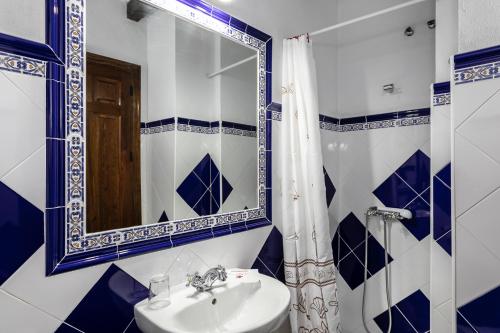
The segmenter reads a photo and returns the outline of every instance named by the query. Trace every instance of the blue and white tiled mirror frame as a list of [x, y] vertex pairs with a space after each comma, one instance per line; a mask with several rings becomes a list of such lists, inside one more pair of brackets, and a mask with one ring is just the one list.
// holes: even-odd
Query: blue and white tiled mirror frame
[[267, 109], [271, 105], [272, 40], [270, 36], [210, 5], [198, 0], [150, 0], [150, 4], [164, 9], [177, 16], [220, 34], [230, 39], [256, 50], [258, 55], [258, 131], [258, 207], [241, 211], [133, 227], [97, 233], [86, 234], [85, 221], [85, 33], [85, 0], [46, 0], [46, 44], [0, 34], [0, 63], [3, 69], [25, 74], [46, 77], [46, 212], [45, 216], [46, 274], [51, 275], [144, 253], [244, 231], [272, 224], [271, 200], [272, 196], [271, 181], [271, 135], [272, 111]]

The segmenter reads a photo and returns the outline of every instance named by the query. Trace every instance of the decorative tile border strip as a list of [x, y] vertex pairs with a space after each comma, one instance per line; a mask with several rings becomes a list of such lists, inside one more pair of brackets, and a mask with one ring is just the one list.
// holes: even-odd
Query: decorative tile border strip
[[483, 49], [461, 54], [455, 55], [454, 60], [454, 81], [456, 85], [480, 81], [490, 79], [500, 78], [500, 46], [496, 46], [489, 48]]
[[450, 81], [447, 82], [437, 83], [433, 85], [433, 106], [438, 106], [447, 105], [451, 104]]
[[145, 123], [141, 123], [141, 134], [155, 134], [165, 132], [173, 131], [177, 129], [178, 131], [198, 133], [203, 134], [217, 134], [221, 133], [231, 135], [250, 137], [257, 138], [257, 127], [255, 126], [232, 122], [224, 121], [221, 122], [217, 121], [212, 122], [185, 118], [178, 118], [172, 117], [156, 121]]
[[[422, 108], [418, 109], [401, 111], [373, 115], [345, 118], [339, 119], [320, 114], [319, 117], [320, 128], [326, 130], [338, 132], [345, 132], [367, 130], [394, 127], [399, 127], [419, 125], [430, 124], [430, 108]], [[273, 120], [281, 121], [281, 105], [277, 103], [273, 103], [271, 111]]]
[[3, 70], [23, 74], [39, 77], [45, 77], [46, 73], [46, 62], [17, 55], [3, 52], [0, 52], [0, 70]]

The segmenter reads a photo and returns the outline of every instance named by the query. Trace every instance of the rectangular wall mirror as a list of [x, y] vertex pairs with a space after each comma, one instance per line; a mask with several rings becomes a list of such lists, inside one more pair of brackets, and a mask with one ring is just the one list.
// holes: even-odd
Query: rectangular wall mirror
[[271, 224], [271, 111], [267, 109], [271, 102], [271, 58], [272, 40], [269, 36], [202, 1], [174, 0], [62, 0], [58, 3], [65, 8], [64, 15], [54, 15], [60, 25], [48, 29], [66, 43], [63, 66], [50, 65], [49, 76], [57, 76], [59, 85], [49, 77], [49, 93], [54, 101], [50, 106], [48, 121], [51, 125], [48, 149], [48, 196], [47, 223], [47, 272], [51, 274], [146, 252], [243, 231]]
[[[169, 12], [138, 0], [87, 0], [86, 87], [86, 114], [87, 144], [86, 152], [87, 208], [86, 231], [90, 233], [242, 210], [257, 207], [257, 74], [258, 70], [256, 50], [180, 18]], [[242, 63], [230, 69], [223, 69], [238, 62]]]

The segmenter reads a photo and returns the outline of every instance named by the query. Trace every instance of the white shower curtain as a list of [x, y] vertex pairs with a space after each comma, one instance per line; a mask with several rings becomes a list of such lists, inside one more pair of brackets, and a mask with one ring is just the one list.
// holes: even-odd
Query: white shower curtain
[[340, 321], [335, 269], [333, 261], [326, 198], [320, 137], [316, 74], [311, 45], [306, 35], [296, 38], [284, 40], [283, 46], [282, 97], [283, 106], [281, 132], [281, 187], [284, 245], [285, 277], [292, 296], [290, 318], [293, 332], [312, 333], [340, 332]]

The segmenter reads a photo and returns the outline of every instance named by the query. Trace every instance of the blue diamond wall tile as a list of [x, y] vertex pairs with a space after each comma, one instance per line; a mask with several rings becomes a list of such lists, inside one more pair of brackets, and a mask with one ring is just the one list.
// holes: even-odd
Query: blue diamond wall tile
[[500, 315], [499, 311], [500, 307], [500, 284], [499, 286], [480, 297], [459, 308], [459, 313], [480, 333], [487, 333], [500, 332]]
[[433, 235], [434, 239], [438, 239], [446, 233], [451, 230], [451, 190], [438, 178], [434, 176], [433, 183], [433, 216], [434, 220], [433, 229]]
[[[460, 313], [460, 312], [457, 311], [457, 333], [478, 333], [465, 319]], [[481, 333], [481, 331], [478, 332]]]
[[169, 220], [167, 215], [165, 211], [163, 211], [162, 215], [161, 215], [159, 220], [158, 223], [164, 222], [168, 222]]
[[[134, 317], [134, 305], [148, 296], [148, 289], [116, 266], [113, 263], [66, 319], [65, 322], [78, 329], [85, 332], [124, 332], [131, 322]], [[64, 332], [62, 327], [57, 332]]]
[[436, 241], [451, 257], [452, 255], [452, 245], [451, 234], [451, 230], [447, 232], [447, 233], [437, 240]]
[[[430, 330], [430, 303], [426, 296], [419, 290], [418, 290], [395, 305], [391, 306], [391, 311], [393, 324], [391, 332], [395, 333], [412, 332], [425, 333]], [[388, 310], [387, 310], [374, 318], [376, 323], [383, 332], [386, 332], [388, 327]]]
[[223, 175], [222, 177], [222, 202], [224, 203], [229, 196], [233, 190], [233, 188], [228, 181]]
[[430, 205], [431, 201], [431, 188], [428, 188], [427, 190], [420, 194], [421, 198], [428, 204]]
[[[379, 271], [385, 267], [385, 251], [382, 245], [373, 237], [368, 237], [368, 270], [371, 275], [375, 275]], [[365, 255], [365, 241], [359, 246], [354, 251], [355, 254], [364, 265]], [[388, 254], [388, 263], [392, 263], [393, 258]]]
[[396, 172], [404, 181], [418, 193], [421, 193], [427, 189], [430, 185], [430, 158], [420, 150], [416, 150], [418, 151], [408, 159]]
[[[391, 308], [392, 320], [392, 326], [391, 333], [415, 333], [415, 330], [411, 327], [410, 323], [406, 320], [398, 309], [393, 307]], [[374, 320], [377, 325], [383, 332], [387, 332], [389, 320], [388, 311], [385, 312], [376, 317]]]
[[447, 185], [450, 187], [451, 187], [451, 163], [448, 163], [447, 165], [436, 174], [436, 176], [440, 179]]
[[142, 332], [137, 325], [136, 320], [135, 322], [135, 318], [130, 324], [128, 328], [123, 332], [125, 333], [142, 333]]
[[273, 227], [257, 258], [253, 266], [262, 266], [262, 264], [271, 272], [274, 278], [283, 262], [284, 255], [283, 252], [283, 238], [281, 234], [277, 228]]
[[222, 203], [226, 200], [232, 191], [232, 187], [225, 177], [220, 174], [219, 170], [209, 154], [206, 154], [203, 158], [193, 170], [177, 188], [177, 192], [186, 203], [200, 216], [214, 214], [219, 211], [221, 204], [221, 199], [220, 190], [222, 185]]
[[421, 290], [418, 290], [412, 294], [401, 301], [397, 305], [398, 308], [405, 317], [419, 333], [424, 333], [430, 331], [430, 303], [429, 299], [425, 296]]
[[57, 333], [80, 333], [82, 332], [64, 323], [57, 329]]
[[351, 252], [351, 248], [347, 245], [343, 239], [339, 237], [339, 247], [338, 251], [339, 261], [345, 258]]
[[417, 193], [413, 190], [396, 174], [392, 174], [389, 178], [382, 183], [373, 193], [384, 205], [388, 207], [403, 208], [412, 200], [414, 199]]
[[44, 241], [44, 213], [37, 208], [0, 181], [0, 286], [40, 248]]
[[332, 181], [325, 168], [323, 167], [324, 176], [325, 178], [326, 198], [326, 202], [328, 207], [329, 207], [333, 199], [336, 192], [336, 189]]
[[258, 257], [253, 264], [251, 268], [253, 269], [257, 269], [259, 272], [259, 273], [275, 278], [275, 276], [265, 265]]
[[339, 233], [341, 237], [351, 249], [353, 249], [362, 242], [364, 241], [365, 235], [365, 227], [352, 212], [346, 216], [339, 225]]
[[[352, 252], [350, 254], [340, 261], [339, 266], [339, 271], [341, 275], [346, 282], [352, 290], [356, 289], [358, 287], [363, 284], [364, 278], [364, 267], [358, 258]], [[372, 277], [369, 273], [367, 277]]]
[[334, 263], [335, 266], [338, 267], [338, 263], [340, 258], [339, 253], [339, 233], [337, 232], [335, 232], [334, 236], [331, 243]]
[[430, 207], [421, 197], [417, 197], [414, 201], [409, 204], [406, 208], [412, 212], [412, 219], [408, 220], [402, 220], [401, 222], [419, 241], [423, 239], [430, 234]]

